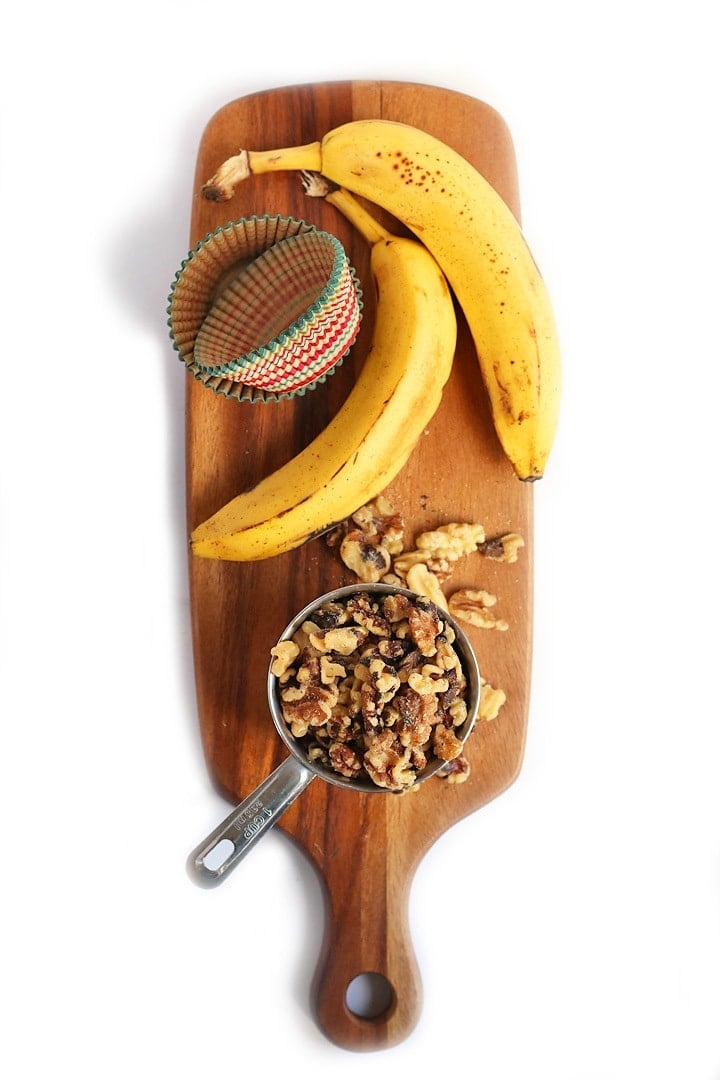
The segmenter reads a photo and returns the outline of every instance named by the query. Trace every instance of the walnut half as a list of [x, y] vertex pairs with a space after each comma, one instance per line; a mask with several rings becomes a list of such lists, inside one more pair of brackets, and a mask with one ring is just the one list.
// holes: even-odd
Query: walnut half
[[459, 620], [480, 628], [505, 631], [509, 628], [506, 620], [495, 617], [489, 609], [495, 605], [497, 598], [492, 594], [484, 590], [466, 588], [458, 590], [449, 597], [449, 610], [452, 615]]

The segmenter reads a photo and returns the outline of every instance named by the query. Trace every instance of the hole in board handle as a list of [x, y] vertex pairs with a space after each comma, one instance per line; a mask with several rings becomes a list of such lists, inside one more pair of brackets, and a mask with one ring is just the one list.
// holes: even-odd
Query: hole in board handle
[[358, 974], [348, 985], [345, 999], [348, 1010], [354, 1015], [361, 1019], [368, 1020], [375, 1020], [387, 1012], [395, 1000], [394, 992], [390, 983], [382, 974], [371, 972]]

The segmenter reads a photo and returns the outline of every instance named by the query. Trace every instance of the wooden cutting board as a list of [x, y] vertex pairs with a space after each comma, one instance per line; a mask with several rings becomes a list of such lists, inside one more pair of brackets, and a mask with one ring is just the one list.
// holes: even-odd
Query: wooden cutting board
[[[324, 943], [311, 993], [318, 1025], [330, 1040], [351, 1050], [375, 1050], [398, 1043], [414, 1028], [421, 1011], [421, 981], [408, 930], [408, 898], [413, 875], [424, 853], [448, 828], [508, 788], [520, 770], [526, 731], [531, 660], [532, 560], [532, 486], [516, 480], [496, 441], [474, 350], [462, 316], [455, 365], [440, 408], [408, 463], [385, 494], [404, 516], [409, 544], [417, 532], [451, 521], [483, 522], [488, 538], [512, 530], [526, 541], [516, 564], [501, 564], [474, 554], [461, 561], [447, 586], [485, 588], [497, 596], [496, 612], [510, 623], [507, 631], [467, 629], [485, 679], [508, 694], [497, 720], [477, 726], [466, 748], [472, 772], [466, 783], [452, 786], [435, 777], [409, 795], [358, 795], [316, 779], [277, 824], [297, 843], [318, 870], [326, 898]], [[189, 531], [235, 495], [293, 456], [322, 429], [344, 400], [368, 350], [374, 315], [373, 287], [368, 271], [369, 249], [333, 207], [305, 195], [297, 173], [256, 176], [239, 186], [232, 201], [220, 205], [200, 198], [200, 188], [222, 161], [242, 148], [260, 149], [307, 143], [351, 119], [386, 118], [411, 123], [440, 137], [471, 161], [520, 216], [513, 142], [503, 120], [491, 107], [461, 93], [404, 82], [349, 81], [274, 89], [233, 100], [211, 118], [201, 139], [194, 181], [190, 247], [222, 223], [252, 214], [283, 213], [312, 222], [340, 238], [363, 284], [365, 305], [362, 330], [348, 360], [326, 383], [306, 396], [270, 405], [241, 404], [216, 395], [187, 376], [187, 514]], [[274, 729], [267, 704], [266, 675], [270, 648], [293, 615], [316, 595], [356, 580], [321, 536], [292, 553], [248, 565], [189, 558], [189, 572], [197, 704], [207, 767], [219, 791], [233, 804], [249, 794], [287, 754]], [[347, 1007], [346, 990], [353, 977], [367, 972], [383, 975], [392, 991], [392, 1005], [378, 1018], [358, 1017]], [[471, 928], [465, 930], [467, 950], [474, 949]], [[384, 216], [385, 223], [404, 233], [401, 225]], [[249, 860], [241, 872], [252, 874]]]

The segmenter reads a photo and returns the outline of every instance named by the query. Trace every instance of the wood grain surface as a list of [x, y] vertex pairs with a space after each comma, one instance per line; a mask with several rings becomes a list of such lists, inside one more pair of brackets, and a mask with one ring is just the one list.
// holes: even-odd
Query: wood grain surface
[[[507, 693], [507, 702], [496, 721], [477, 726], [467, 746], [472, 776], [461, 786], [433, 778], [411, 795], [356, 794], [316, 780], [277, 823], [308, 856], [320, 876], [326, 901], [324, 942], [311, 992], [316, 1021], [329, 1039], [350, 1050], [376, 1050], [399, 1043], [412, 1031], [421, 1013], [421, 981], [408, 928], [408, 899], [413, 875], [425, 851], [448, 829], [508, 788], [520, 770], [526, 733], [530, 681], [532, 609], [532, 486], [516, 480], [496, 441], [474, 350], [461, 315], [455, 365], [441, 406], [408, 463], [386, 494], [405, 518], [408, 540], [421, 530], [452, 521], [482, 522], [488, 537], [515, 530], [526, 542], [517, 564], [498, 564], [475, 554], [460, 561], [448, 586], [485, 588], [497, 595], [496, 612], [510, 623], [508, 632], [468, 629], [484, 678]], [[189, 530], [306, 445], [339, 409], [363, 361], [373, 331], [374, 300], [366, 245], [333, 207], [306, 196], [296, 173], [250, 177], [227, 204], [206, 202], [197, 193], [221, 162], [240, 148], [265, 149], [310, 142], [347, 120], [380, 117], [408, 122], [435, 134], [471, 160], [520, 217], [514, 149], [505, 123], [493, 108], [466, 95], [429, 86], [398, 82], [349, 81], [274, 89], [233, 100], [211, 118], [201, 139], [194, 181], [190, 247], [220, 224], [255, 213], [283, 213], [313, 222], [341, 239], [362, 282], [365, 302], [362, 330], [348, 360], [326, 383], [304, 397], [268, 405], [239, 404], [216, 395], [187, 377], [187, 514]], [[270, 648], [293, 615], [316, 595], [356, 580], [321, 537], [288, 554], [248, 565], [189, 558], [192, 629], [198, 712], [207, 767], [219, 791], [233, 804], [248, 795], [287, 753], [274, 729], [267, 704], [266, 675]], [[392, 1005], [376, 1018], [358, 1017], [347, 1006], [346, 987], [360, 973], [378, 973], [391, 984]], [[382, 216], [398, 233], [406, 232], [396, 221]], [[472, 928], [466, 930], [468, 952], [473, 949]], [[253, 873], [249, 859], [242, 873]]]

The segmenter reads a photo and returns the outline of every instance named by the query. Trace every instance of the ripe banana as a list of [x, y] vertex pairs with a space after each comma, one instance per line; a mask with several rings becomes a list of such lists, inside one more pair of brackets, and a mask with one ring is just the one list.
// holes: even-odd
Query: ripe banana
[[377, 496], [400, 471], [439, 404], [454, 361], [457, 326], [451, 290], [433, 257], [417, 240], [390, 235], [352, 196], [338, 194], [336, 203], [371, 245], [370, 268], [378, 292], [372, 345], [351, 392], [327, 427], [299, 454], [248, 491], [237, 496], [191, 533], [191, 550], [196, 556], [237, 561], [258, 560], [291, 550], [352, 514], [357, 508]]
[[556, 433], [560, 401], [561, 365], [555, 322], [547, 289], [514, 215], [489, 183], [470, 163], [437, 138], [412, 126], [387, 120], [358, 120], [333, 129], [320, 141], [279, 150], [245, 151], [227, 160], [202, 189], [205, 198], [223, 201], [232, 197], [234, 185], [251, 174], [287, 170], [310, 170], [382, 207], [411, 230], [433, 254], [455, 293], [473, 337], [499, 440], [518, 477], [531, 481], [542, 477]]

